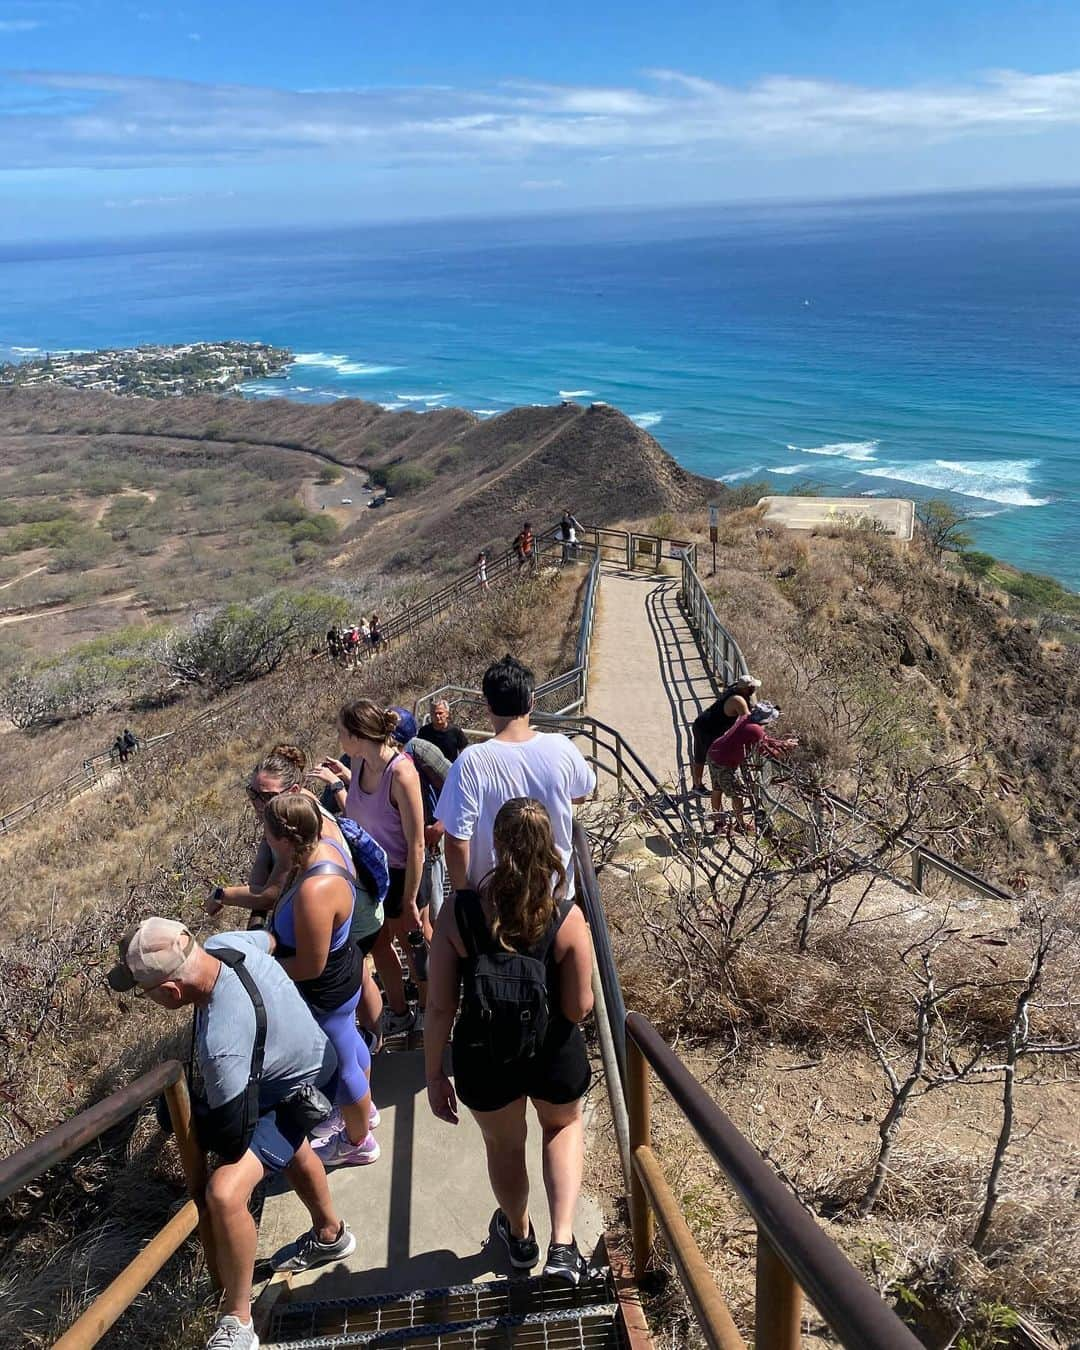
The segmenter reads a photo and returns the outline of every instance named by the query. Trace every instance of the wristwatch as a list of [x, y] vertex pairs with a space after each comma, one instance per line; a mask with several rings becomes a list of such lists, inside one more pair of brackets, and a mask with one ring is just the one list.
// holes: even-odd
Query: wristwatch
[[215, 885], [211, 892], [211, 898], [214, 902], [219, 903], [223, 902], [224, 892], [224, 887], [221, 885]]
[[348, 786], [344, 781], [339, 778], [334, 780], [330, 785], [335, 794], [339, 791], [348, 793]]

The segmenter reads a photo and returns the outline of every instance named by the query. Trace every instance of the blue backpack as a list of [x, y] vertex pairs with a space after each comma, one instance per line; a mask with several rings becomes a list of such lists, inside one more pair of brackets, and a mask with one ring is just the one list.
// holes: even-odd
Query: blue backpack
[[345, 816], [338, 816], [336, 822], [348, 846], [356, 871], [356, 895], [350, 932], [351, 939], [357, 942], [379, 930], [383, 922], [383, 906], [389, 887], [389, 868], [386, 854], [382, 846], [355, 821]]

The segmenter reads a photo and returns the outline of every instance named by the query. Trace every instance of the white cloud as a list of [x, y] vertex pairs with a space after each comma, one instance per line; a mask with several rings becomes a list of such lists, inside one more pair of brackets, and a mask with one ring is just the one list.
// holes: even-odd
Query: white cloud
[[44, 26], [40, 20], [26, 19], [0, 20], [0, 34], [7, 33], [20, 33], [34, 30]]
[[549, 170], [564, 171], [568, 156], [635, 158], [677, 156], [692, 160], [740, 152], [795, 157], [866, 151], [910, 150], [974, 134], [1013, 136], [1080, 125], [1080, 69], [1039, 75], [997, 70], [957, 85], [875, 87], [774, 75], [745, 86], [723, 85], [682, 71], [658, 70], [643, 74], [639, 88], [505, 82], [480, 89], [426, 86], [321, 90], [299, 90], [88, 74], [29, 73], [7, 78], [33, 95], [15, 98], [15, 88], [0, 86], [0, 168], [99, 167], [193, 164], [318, 154], [379, 167], [453, 160], [516, 161], [539, 169], [524, 182], [554, 184]]

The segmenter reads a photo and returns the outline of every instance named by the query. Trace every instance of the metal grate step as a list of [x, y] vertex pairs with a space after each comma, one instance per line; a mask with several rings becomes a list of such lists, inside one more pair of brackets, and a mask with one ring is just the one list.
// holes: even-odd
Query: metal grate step
[[539, 1350], [621, 1350], [615, 1299], [609, 1276], [604, 1273], [579, 1286], [541, 1278], [491, 1281], [434, 1290], [307, 1303], [285, 1302], [276, 1308], [264, 1344], [283, 1350], [334, 1350], [355, 1347], [373, 1350]]

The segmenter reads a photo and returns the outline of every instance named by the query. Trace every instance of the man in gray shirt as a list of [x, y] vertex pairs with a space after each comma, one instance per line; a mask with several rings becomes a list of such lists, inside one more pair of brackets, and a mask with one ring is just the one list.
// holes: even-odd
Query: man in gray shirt
[[[200, 947], [188, 929], [177, 921], [152, 916], [130, 930], [119, 943], [120, 960], [107, 977], [112, 989], [140, 991], [162, 1008], [194, 1007], [194, 1056], [199, 1082], [195, 1085], [205, 1107], [199, 1129], [224, 1160], [211, 1176], [206, 1193], [206, 1208], [216, 1245], [223, 1290], [220, 1316], [206, 1350], [259, 1350], [250, 1312], [257, 1231], [248, 1207], [253, 1190], [267, 1173], [283, 1170], [314, 1220], [312, 1229], [271, 1258], [276, 1270], [301, 1270], [344, 1258], [356, 1248], [356, 1238], [333, 1208], [324, 1167], [285, 1101], [300, 1088], [329, 1086], [336, 1075], [336, 1055], [289, 977], [269, 955], [269, 934], [257, 931], [220, 934]], [[238, 956], [261, 997], [265, 1012], [265, 1041], [255, 1121], [247, 1106], [257, 1023], [254, 1003], [234, 965]]]

